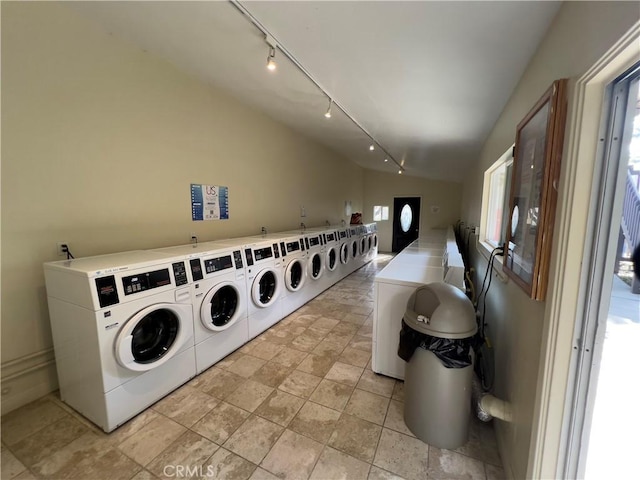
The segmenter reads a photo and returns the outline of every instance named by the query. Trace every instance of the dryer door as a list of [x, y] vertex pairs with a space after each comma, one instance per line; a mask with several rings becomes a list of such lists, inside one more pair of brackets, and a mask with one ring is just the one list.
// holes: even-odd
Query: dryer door
[[267, 268], [258, 273], [255, 278], [252, 285], [252, 299], [255, 305], [262, 308], [266, 308], [276, 302], [279, 294], [279, 285], [276, 273], [273, 269]]
[[188, 331], [187, 322], [192, 322], [192, 306], [166, 303], [159, 303], [145, 308], [134, 315], [124, 324], [116, 339], [115, 350], [117, 361], [124, 367], [133, 371], [146, 371], [158, 367], [167, 361], [179, 351], [184, 341], [185, 332]]
[[337, 265], [337, 256], [335, 247], [330, 247], [326, 254], [325, 262], [326, 266], [329, 271], [333, 271], [336, 269]]
[[324, 270], [324, 266], [322, 260], [322, 255], [319, 251], [315, 253], [313, 253], [309, 261], [309, 270], [311, 278], [315, 280], [319, 279], [321, 277]]
[[232, 282], [221, 282], [210, 289], [203, 300], [200, 311], [200, 317], [203, 325], [208, 329], [215, 331], [221, 331], [230, 327], [240, 318], [242, 310], [240, 305], [241, 299], [240, 291]]
[[366, 254], [367, 250], [366, 244], [367, 245], [365, 236], [364, 238], [363, 236], [360, 241], [360, 255], [362, 256]]
[[305, 270], [304, 265], [300, 259], [295, 259], [287, 265], [285, 272], [285, 282], [286, 286], [289, 291], [297, 291], [301, 289], [304, 284], [305, 278]]
[[340, 252], [340, 260], [342, 264], [347, 264], [349, 260], [349, 247], [347, 243], [345, 243], [341, 245]]
[[354, 258], [356, 258], [358, 254], [358, 244], [357, 240], [354, 240], [351, 245], [351, 256]]

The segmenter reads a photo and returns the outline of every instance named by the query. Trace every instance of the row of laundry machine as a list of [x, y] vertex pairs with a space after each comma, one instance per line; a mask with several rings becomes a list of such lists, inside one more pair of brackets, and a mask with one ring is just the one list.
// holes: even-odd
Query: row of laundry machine
[[378, 249], [376, 224], [316, 228], [148, 250], [134, 251], [44, 263], [44, 272], [61, 399], [108, 433], [246, 343], [376, 256]]

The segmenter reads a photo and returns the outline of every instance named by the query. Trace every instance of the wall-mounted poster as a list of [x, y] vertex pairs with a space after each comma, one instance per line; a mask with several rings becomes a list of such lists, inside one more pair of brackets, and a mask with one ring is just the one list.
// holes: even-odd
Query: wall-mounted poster
[[228, 187], [224, 186], [215, 186], [209, 185], [191, 184], [192, 221], [215, 220], [229, 219], [228, 198]]

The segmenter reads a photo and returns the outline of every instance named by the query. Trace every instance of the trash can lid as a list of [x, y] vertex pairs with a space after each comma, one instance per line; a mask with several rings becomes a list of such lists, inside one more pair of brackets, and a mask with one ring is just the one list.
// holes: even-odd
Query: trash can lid
[[454, 339], [461, 339], [473, 336], [477, 330], [475, 311], [471, 302], [461, 290], [449, 284], [443, 283], [432, 283], [418, 288], [408, 300], [404, 320], [409, 327], [421, 333], [436, 337]]

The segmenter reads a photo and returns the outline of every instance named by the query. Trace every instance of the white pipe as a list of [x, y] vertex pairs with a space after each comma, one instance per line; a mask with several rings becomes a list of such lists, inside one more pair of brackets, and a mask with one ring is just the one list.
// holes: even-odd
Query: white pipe
[[486, 394], [481, 397], [480, 402], [481, 408], [492, 416], [507, 422], [512, 422], [512, 409], [511, 404], [492, 395]]

